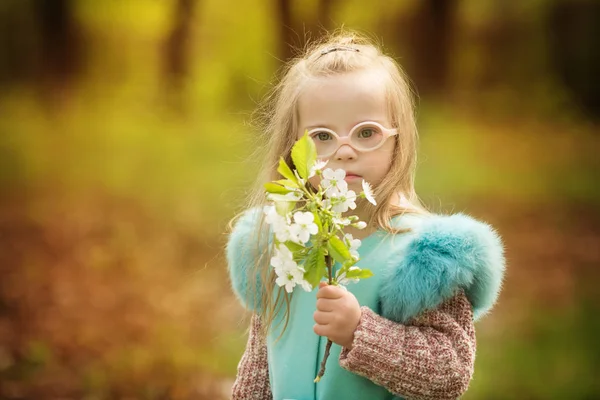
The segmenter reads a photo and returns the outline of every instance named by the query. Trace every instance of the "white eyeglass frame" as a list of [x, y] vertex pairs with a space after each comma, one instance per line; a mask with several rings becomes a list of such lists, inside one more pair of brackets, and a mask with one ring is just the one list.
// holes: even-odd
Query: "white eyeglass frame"
[[[373, 151], [381, 147], [389, 137], [394, 136], [398, 134], [398, 129], [394, 128], [387, 128], [380, 124], [374, 121], [365, 121], [354, 125], [346, 136], [340, 136], [333, 130], [326, 128], [314, 128], [307, 132], [309, 136], [316, 132], [326, 132], [331, 134], [336, 138], [338, 145], [333, 151], [327, 154], [318, 154], [319, 157], [329, 157], [337, 152], [343, 144], [347, 144], [358, 152], [368, 152]], [[353, 133], [358, 129], [365, 126], [373, 126], [373, 125], [380, 129], [383, 134], [383, 140], [376, 146], [372, 148], [366, 149], [357, 148], [351, 143], [350, 139]]]

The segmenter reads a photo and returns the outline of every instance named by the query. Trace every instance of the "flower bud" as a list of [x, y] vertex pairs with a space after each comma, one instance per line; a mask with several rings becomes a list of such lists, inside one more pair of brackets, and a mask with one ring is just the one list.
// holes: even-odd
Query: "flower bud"
[[362, 221], [360, 221], [355, 224], [352, 225], [354, 226], [358, 229], [363, 229], [367, 227], [367, 226], [366, 222]]

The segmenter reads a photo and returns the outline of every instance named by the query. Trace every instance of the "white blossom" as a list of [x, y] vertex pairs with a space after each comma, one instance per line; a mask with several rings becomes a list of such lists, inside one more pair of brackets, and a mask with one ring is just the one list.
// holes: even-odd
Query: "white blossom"
[[266, 215], [265, 220], [271, 226], [276, 237], [278, 241], [283, 242], [291, 239], [291, 236], [289, 228], [290, 221], [285, 217], [277, 213], [275, 206], [271, 205], [272, 206], [266, 206], [262, 209]]
[[331, 200], [333, 205], [332, 210], [335, 212], [342, 213], [347, 212], [349, 208], [354, 210], [356, 207], [356, 193], [349, 189], [346, 193], [335, 197], [336, 201]]
[[289, 294], [297, 284], [301, 284], [303, 288], [305, 288], [304, 279], [304, 269], [295, 262], [293, 258], [293, 254], [285, 245], [279, 244], [275, 251], [275, 256], [271, 258], [271, 265], [274, 269], [277, 276], [276, 283], [279, 286], [285, 286], [285, 289]]
[[374, 205], [378, 205], [377, 204], [373, 195], [373, 192], [370, 184], [364, 180], [363, 179], [362, 184], [363, 192], [367, 200]]
[[270, 259], [270, 264], [274, 269], [278, 276], [286, 272], [292, 271], [299, 268], [297, 264], [293, 258], [293, 253], [284, 245], [280, 245], [276, 247], [275, 255]]
[[263, 206], [263, 211], [265, 215], [265, 222], [266, 222], [271, 225], [286, 224], [286, 218], [277, 213], [276, 209], [274, 205]]
[[293, 288], [299, 283], [302, 284], [304, 273], [301, 269], [293, 269], [286, 271], [281, 271], [276, 280], [276, 284], [279, 286], [285, 286], [285, 290], [289, 293], [293, 292]]
[[280, 242], [285, 242], [293, 239], [293, 235], [291, 231], [290, 232], [290, 227], [289, 225], [285, 225], [283, 226], [279, 226], [277, 230], [274, 230], [275, 235], [277, 240]]
[[311, 292], [313, 288], [312, 288], [311, 284], [307, 281], [303, 279], [300, 283], [301, 286], [303, 290], [305, 290], [307, 292]]
[[332, 197], [344, 195], [347, 192], [348, 188], [347, 182], [345, 180], [346, 172], [342, 169], [333, 170], [328, 168], [323, 171], [323, 180], [321, 181], [321, 185], [325, 191], [325, 195], [328, 197]]
[[333, 220], [334, 224], [341, 226], [346, 226], [350, 225], [352, 221], [351, 222], [350, 218], [344, 218], [346, 217], [341, 218], [333, 217]]
[[295, 223], [290, 226], [289, 230], [292, 240], [303, 244], [309, 241], [311, 233], [313, 235], [318, 233], [318, 228], [314, 221], [314, 215], [310, 212], [303, 212], [299, 211], [293, 214]]
[[308, 179], [309, 178], [311, 178], [317, 174], [321, 172], [328, 162], [329, 161], [318, 160], [312, 167], [310, 171]]
[[350, 254], [356, 259], [356, 260], [360, 258], [358, 251], [358, 249], [361, 245], [361, 243], [362, 243], [360, 239], [354, 239], [352, 234], [344, 234], [344, 238], [346, 243], [349, 247]]

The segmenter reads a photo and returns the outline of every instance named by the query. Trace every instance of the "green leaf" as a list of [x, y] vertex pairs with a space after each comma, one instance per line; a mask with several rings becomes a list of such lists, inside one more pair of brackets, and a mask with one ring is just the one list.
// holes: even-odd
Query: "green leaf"
[[319, 230], [319, 232], [323, 232], [323, 228], [322, 225], [321, 220], [317, 211], [312, 211], [312, 213], [314, 216], [314, 221], [317, 226]]
[[280, 157], [279, 165], [277, 171], [284, 177], [288, 179], [297, 184], [297, 180], [294, 174], [283, 158]]
[[368, 269], [353, 269], [346, 272], [346, 278], [350, 279], [353, 278], [365, 279], [373, 276], [373, 273]]
[[299, 188], [298, 184], [295, 182], [288, 179], [281, 179], [283, 180], [278, 180], [274, 182], [278, 184], [280, 184], [279, 185], [291, 187], [295, 188]]
[[270, 183], [265, 183], [264, 186], [267, 192], [277, 194], [286, 194], [292, 191], [280, 185], [275, 183], [269, 182]]
[[317, 287], [322, 277], [324, 277], [326, 272], [325, 255], [325, 249], [321, 247], [317, 247], [319, 248], [314, 248], [309, 252], [304, 264], [305, 271], [304, 278], [306, 280], [310, 283], [313, 289]]
[[277, 201], [274, 203], [275, 207], [278, 214], [282, 216], [285, 216], [294, 209], [296, 202], [288, 201]]
[[309, 174], [310, 170], [316, 161], [317, 154], [315, 145], [312, 139], [308, 136], [307, 132], [305, 132], [304, 136], [294, 144], [291, 154], [295, 166], [301, 178], [307, 179]]
[[306, 248], [302, 251], [294, 252], [293, 255], [293, 259], [296, 263], [301, 264], [304, 262], [308, 254], [307, 248]]
[[335, 236], [333, 236], [329, 239], [327, 247], [331, 255], [336, 261], [343, 264], [346, 260], [351, 259], [351, 255], [349, 250], [342, 240]]
[[295, 203], [299, 200], [294, 200], [289, 197], [286, 197], [286, 195], [275, 193], [273, 194], [269, 194], [268, 198], [273, 201], [278, 202], [288, 202]]
[[287, 241], [283, 244], [292, 252], [296, 252], [301, 251], [305, 249], [305, 247], [297, 243], [291, 241]]

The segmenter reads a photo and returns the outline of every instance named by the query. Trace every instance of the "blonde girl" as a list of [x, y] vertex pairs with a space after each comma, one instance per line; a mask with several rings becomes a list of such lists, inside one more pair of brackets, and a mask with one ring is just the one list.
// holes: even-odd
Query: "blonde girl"
[[[244, 306], [252, 312], [248, 343], [240, 362], [232, 393], [233, 399], [454, 399], [466, 392], [474, 370], [475, 350], [474, 321], [490, 310], [497, 299], [504, 272], [503, 248], [499, 237], [490, 226], [462, 214], [438, 215], [426, 212], [413, 189], [418, 137], [410, 88], [398, 64], [367, 39], [355, 34], [334, 34], [308, 47], [303, 55], [290, 63], [265, 104], [264, 142], [268, 150], [246, 211], [236, 220], [227, 245], [228, 266], [233, 290]], [[359, 198], [353, 214], [368, 222], [366, 230], [346, 230], [361, 242], [359, 266], [371, 269], [375, 276], [344, 288], [322, 284], [315, 292], [305, 292], [297, 287], [290, 295], [275, 284], [275, 275], [270, 265], [271, 247], [262, 209], [266, 202], [262, 183], [278, 179], [277, 166], [281, 156], [292, 169], [291, 148], [306, 131], [314, 141], [320, 158], [327, 162], [327, 168], [346, 170], [345, 183], [358, 193], [363, 179], [373, 185], [377, 206]], [[334, 341], [325, 376], [318, 384], [313, 381], [319, 370], [327, 339]], [[316, 188], [321, 178], [316, 176], [309, 182]]]

